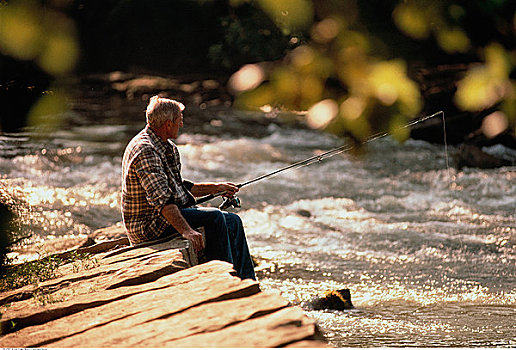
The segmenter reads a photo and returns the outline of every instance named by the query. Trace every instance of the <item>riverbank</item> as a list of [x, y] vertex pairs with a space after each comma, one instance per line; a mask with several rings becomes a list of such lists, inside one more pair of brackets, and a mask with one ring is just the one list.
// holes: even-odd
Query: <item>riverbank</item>
[[289, 305], [288, 301], [277, 293], [261, 292], [258, 282], [235, 277], [231, 264], [215, 261], [198, 265], [194, 254], [187, 241], [180, 239], [174, 239], [169, 241], [140, 247], [121, 246], [91, 256], [93, 263], [85, 269], [69, 264], [59, 267], [59, 278], [0, 294], [2, 335], [0, 343], [3, 347], [186, 347], [327, 347], [314, 320], [307, 317], [301, 308]]

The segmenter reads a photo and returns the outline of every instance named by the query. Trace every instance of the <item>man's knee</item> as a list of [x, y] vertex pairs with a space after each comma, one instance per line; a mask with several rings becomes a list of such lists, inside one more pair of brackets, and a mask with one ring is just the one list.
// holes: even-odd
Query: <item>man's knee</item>
[[225, 220], [225, 218], [224, 214], [221, 210], [217, 209], [214, 208], [210, 213], [212, 217], [213, 220], [217, 221], [221, 220]]
[[202, 211], [204, 215], [204, 220], [208, 225], [211, 224], [219, 224], [226, 225], [225, 222], [225, 217], [223, 212], [216, 208], [202, 208]]
[[232, 228], [230, 230], [235, 232], [231, 232], [234, 234], [239, 234], [237, 235], [244, 234], [244, 232], [243, 223], [240, 217], [236, 214], [232, 213], [226, 213], [228, 212], [224, 213], [226, 221], [228, 228]]
[[227, 221], [230, 221], [241, 222], [241, 220], [239, 216], [237, 214], [229, 212], [224, 211], [221, 213], [223, 213]]

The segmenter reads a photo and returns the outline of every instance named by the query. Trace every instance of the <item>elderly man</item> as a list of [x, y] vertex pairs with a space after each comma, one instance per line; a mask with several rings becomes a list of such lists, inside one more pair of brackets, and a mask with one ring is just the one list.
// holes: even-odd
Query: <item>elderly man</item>
[[[177, 147], [171, 140], [177, 138], [180, 129], [183, 125], [183, 115], [184, 105], [174, 100], [153, 96], [150, 101], [146, 111], [147, 126], [132, 139], [126, 148], [123, 158], [122, 171], [122, 194], [121, 203], [123, 219], [131, 245], [164, 237], [178, 233], [190, 241], [197, 252], [204, 248], [208, 260], [221, 260], [232, 263], [239, 277], [256, 279], [254, 269], [248, 248], [243, 226], [239, 216], [212, 208], [201, 208], [193, 207], [196, 197], [223, 192], [230, 198], [239, 190], [233, 183], [195, 183], [182, 179], [180, 157]], [[205, 228], [206, 247], [200, 233], [192, 229], [201, 226]]]

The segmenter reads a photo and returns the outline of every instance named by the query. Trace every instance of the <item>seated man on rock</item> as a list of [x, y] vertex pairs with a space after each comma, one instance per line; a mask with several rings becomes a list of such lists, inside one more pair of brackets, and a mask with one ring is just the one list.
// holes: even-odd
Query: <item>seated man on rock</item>
[[[182, 179], [180, 156], [177, 147], [172, 140], [177, 138], [180, 129], [183, 125], [183, 115], [184, 105], [174, 100], [153, 96], [150, 100], [146, 112], [147, 126], [131, 140], [125, 150], [122, 165], [122, 186], [121, 207], [124, 224], [131, 244], [154, 240], [178, 233], [190, 241], [196, 251], [204, 249], [207, 260], [221, 260], [232, 263], [239, 277], [243, 279], [247, 278], [256, 279], [253, 265], [249, 251], [241, 219], [235, 214], [212, 208], [202, 208], [194, 207], [196, 197], [223, 192], [230, 198], [239, 190], [233, 183], [195, 183]], [[192, 228], [204, 227], [206, 243], [204, 247], [203, 235]]]

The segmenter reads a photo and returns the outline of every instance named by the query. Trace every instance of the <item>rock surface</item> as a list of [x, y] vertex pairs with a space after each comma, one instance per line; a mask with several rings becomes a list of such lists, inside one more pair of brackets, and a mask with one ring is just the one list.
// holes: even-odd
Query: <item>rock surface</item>
[[[236, 278], [231, 265], [218, 260], [198, 265], [191, 261], [193, 254], [186, 240], [174, 239], [142, 247], [125, 247], [117, 240], [118, 249], [95, 254], [94, 264], [81, 271], [70, 264], [60, 267], [61, 277], [44, 282], [37, 286], [28, 286], [0, 294], [2, 336], [0, 342], [1, 347], [56, 347], [63, 348], [84, 347], [254, 347], [327, 347], [314, 321], [306, 316], [300, 308], [291, 306], [279, 295], [261, 292], [257, 281]], [[109, 244], [102, 244], [103, 248], [114, 246]], [[101, 248], [93, 246], [96, 253]]]

